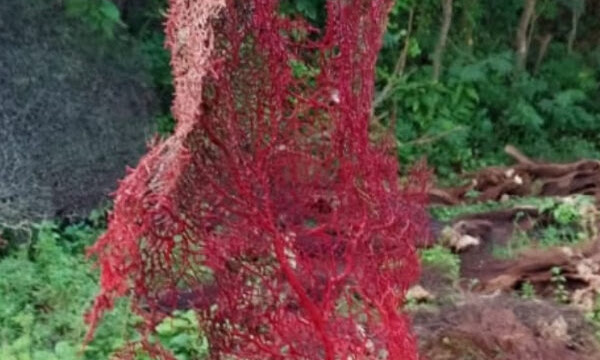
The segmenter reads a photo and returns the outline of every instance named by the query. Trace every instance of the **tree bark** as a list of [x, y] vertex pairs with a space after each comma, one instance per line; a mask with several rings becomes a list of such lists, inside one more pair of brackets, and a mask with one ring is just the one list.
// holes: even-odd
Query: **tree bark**
[[398, 76], [402, 76], [405, 70], [408, 57], [408, 53], [410, 49], [410, 43], [412, 38], [412, 34], [414, 15], [414, 7], [409, 10], [409, 18], [407, 28], [406, 39], [405, 37], [404, 45], [397, 64], [395, 71]]
[[434, 51], [433, 58], [433, 71], [432, 80], [435, 82], [439, 81], [441, 74], [443, 61], [443, 57], [445, 50], [447, 42], [449, 31], [451, 26], [453, 10], [453, 0], [442, 0], [443, 15], [442, 20], [442, 24], [441, 26], [437, 44]]
[[524, 8], [522, 12], [521, 16], [517, 30], [516, 41], [516, 62], [517, 70], [521, 71], [526, 69], [527, 56], [529, 51], [528, 38], [529, 40], [529, 30], [534, 13], [535, 15], [536, 0], [525, 0]]
[[568, 52], [570, 55], [573, 51], [574, 44], [577, 36], [577, 32], [580, 15], [577, 11], [572, 11], [572, 25], [568, 38]]
[[538, 54], [534, 70], [534, 74], [538, 73], [542, 63], [547, 53], [548, 48], [553, 38], [553, 34], [547, 34], [542, 38], [540, 40], [540, 45]]
[[531, 18], [528, 30], [527, 39], [527, 49], [531, 49], [531, 45], [536, 31], [536, 27], [539, 16], [539, 14], [535, 11], [534, 11]]
[[406, 35], [403, 48], [394, 67], [393, 71], [392, 76], [383, 89], [374, 99], [373, 108], [377, 108], [382, 102], [386, 100], [396, 85], [398, 78], [402, 77], [405, 71], [406, 66], [408, 57], [408, 53], [410, 49], [410, 44], [412, 37], [413, 26], [414, 18], [414, 7], [410, 9]]
[[472, 54], [474, 45], [474, 31], [476, 20], [473, 20], [470, 16], [477, 7], [479, 7], [478, 0], [466, 0], [462, 5], [462, 28], [465, 32], [464, 35], [464, 39], [467, 50], [469, 54]]

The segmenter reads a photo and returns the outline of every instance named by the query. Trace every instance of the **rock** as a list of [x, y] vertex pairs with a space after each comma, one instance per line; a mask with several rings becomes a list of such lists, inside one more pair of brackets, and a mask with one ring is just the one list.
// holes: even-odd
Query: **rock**
[[563, 316], [559, 316], [553, 320], [549, 322], [541, 320], [538, 326], [541, 337], [551, 340], [556, 340], [564, 342], [569, 342], [570, 338], [568, 330], [568, 324]]
[[413, 301], [418, 303], [434, 301], [436, 297], [420, 285], [416, 285], [409, 289], [406, 295], [406, 300], [409, 301]]
[[107, 45], [78, 20], [65, 18], [64, 11], [56, 1], [29, 0], [25, 1], [0, 1], [0, 131], [0, 223], [8, 225], [25, 220], [32, 221], [59, 216], [85, 216], [116, 188], [117, 180], [123, 176], [127, 165], [134, 166], [145, 151], [147, 138], [152, 134], [154, 91], [146, 80], [141, 59], [127, 41]]
[[478, 246], [480, 243], [480, 239], [471, 235], [462, 232], [458, 230], [462, 224], [458, 223], [453, 226], [449, 226], [442, 230], [440, 241], [442, 244], [452, 249], [457, 252], [463, 251], [471, 247]]

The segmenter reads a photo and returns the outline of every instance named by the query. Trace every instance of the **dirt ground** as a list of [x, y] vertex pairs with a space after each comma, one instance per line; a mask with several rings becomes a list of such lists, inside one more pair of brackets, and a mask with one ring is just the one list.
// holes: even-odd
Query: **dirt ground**
[[555, 360], [597, 360], [600, 356], [600, 349], [591, 327], [578, 311], [564, 307], [559, 307], [541, 300], [523, 300], [509, 296], [496, 296], [489, 298], [476, 295], [467, 295], [459, 303], [432, 310], [421, 310], [413, 313], [413, 325], [420, 342], [421, 356], [424, 360]]
[[[409, 307], [415, 333], [419, 340], [421, 359], [429, 360], [600, 360], [599, 323], [590, 321], [590, 315], [600, 311], [600, 211], [600, 161], [583, 160], [570, 164], [552, 164], [540, 163], [525, 157], [512, 147], [506, 151], [519, 163], [513, 167], [485, 169], [473, 175], [468, 186], [431, 190], [431, 202], [454, 207], [494, 200], [499, 204], [515, 198], [527, 197], [540, 198], [557, 197], [557, 207], [550, 209], [538, 206], [508, 206], [498, 209], [460, 215], [444, 222], [432, 221], [432, 230], [436, 243], [419, 244], [423, 249], [440, 244], [452, 250], [460, 260], [459, 276], [453, 279], [445, 272], [430, 266], [424, 266], [415, 301]], [[577, 232], [578, 238], [572, 243], [543, 244], [544, 230], [565, 225], [557, 224], [561, 204], [570, 205], [575, 195], [589, 195], [592, 205], [578, 209], [576, 231], [569, 224], [566, 231]], [[528, 241], [522, 245], [519, 235]], [[525, 285], [530, 293], [524, 296]]]
[[600, 347], [595, 329], [585, 317], [583, 311], [567, 304], [560, 304], [550, 298], [525, 299], [519, 296], [516, 291], [497, 291], [490, 294], [479, 291], [476, 287], [465, 287], [465, 277], [456, 282], [449, 279], [437, 270], [432, 268], [425, 268], [421, 277], [420, 285], [430, 293], [433, 300], [429, 304], [416, 306], [410, 313], [413, 321], [414, 330], [420, 344], [421, 360], [563, 360], [567, 359], [580, 360], [600, 360]]

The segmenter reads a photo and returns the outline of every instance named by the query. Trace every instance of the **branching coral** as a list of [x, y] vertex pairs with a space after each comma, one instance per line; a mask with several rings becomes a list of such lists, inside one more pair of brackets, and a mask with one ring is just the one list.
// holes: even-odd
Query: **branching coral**
[[[416, 171], [408, 184], [399, 186], [396, 159], [386, 154], [380, 145], [369, 144], [368, 132], [374, 89], [374, 68], [391, 1], [387, 0], [329, 0], [325, 30], [315, 29], [301, 19], [280, 16], [277, 0], [171, 0], [167, 31], [177, 94], [173, 109], [178, 124], [174, 136], [155, 146], [119, 186], [108, 231], [91, 250], [102, 268], [101, 291], [88, 318], [93, 327], [117, 297], [132, 294], [134, 308], [145, 320], [143, 334], [151, 333], [161, 317], [182, 306], [196, 309], [209, 340], [212, 359], [416, 359], [415, 345], [401, 309], [405, 291], [419, 272], [413, 242], [424, 230], [424, 172]], [[169, 355], [146, 340], [141, 344], [159, 358]], [[293, 70], [300, 64], [318, 71], [300, 73]]]

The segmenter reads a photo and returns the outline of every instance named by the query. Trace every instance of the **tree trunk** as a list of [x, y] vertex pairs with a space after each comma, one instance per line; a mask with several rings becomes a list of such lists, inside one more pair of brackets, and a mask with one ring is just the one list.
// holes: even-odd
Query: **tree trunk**
[[404, 74], [408, 57], [408, 53], [410, 49], [410, 45], [412, 37], [412, 33], [414, 16], [414, 7], [410, 9], [406, 35], [403, 48], [401, 53], [395, 70], [396, 74], [400, 77]]
[[525, 70], [526, 67], [527, 57], [529, 50], [528, 39], [530, 24], [535, 12], [536, 0], [525, 0], [525, 4], [519, 23], [517, 30], [516, 41], [516, 62], [517, 70], [520, 71]]
[[433, 56], [433, 76], [432, 78], [434, 82], [439, 81], [442, 69], [443, 57], [447, 42], [449, 31], [451, 26], [453, 10], [453, 0], [442, 0], [443, 13], [442, 24], [441, 26], [437, 44]]
[[474, 45], [474, 29], [476, 25], [477, 20], [472, 19], [470, 16], [474, 11], [476, 9], [479, 7], [478, 0], [468, 0], [464, 2], [462, 12], [462, 29], [464, 29], [464, 39], [467, 50], [469, 54], [472, 54]]
[[532, 40], [533, 40], [536, 30], [537, 21], [539, 17], [539, 14], [535, 11], [534, 11], [531, 18], [528, 30], [527, 41], [527, 49], [531, 49]]
[[402, 77], [405, 71], [408, 57], [408, 53], [410, 49], [410, 44], [412, 36], [414, 17], [414, 7], [410, 9], [406, 35], [403, 48], [394, 67], [392, 75], [390, 79], [380, 93], [375, 98], [373, 104], [373, 109], [377, 108], [382, 103], [387, 100], [396, 85], [398, 79]]
[[574, 44], [577, 36], [577, 31], [580, 15], [577, 11], [573, 11], [572, 14], [572, 25], [568, 38], [568, 52], [570, 55], [573, 51]]
[[534, 70], [534, 74], [538, 73], [542, 63], [547, 53], [548, 48], [553, 38], [553, 34], [547, 34], [542, 38], [540, 40], [540, 45], [538, 54]]

